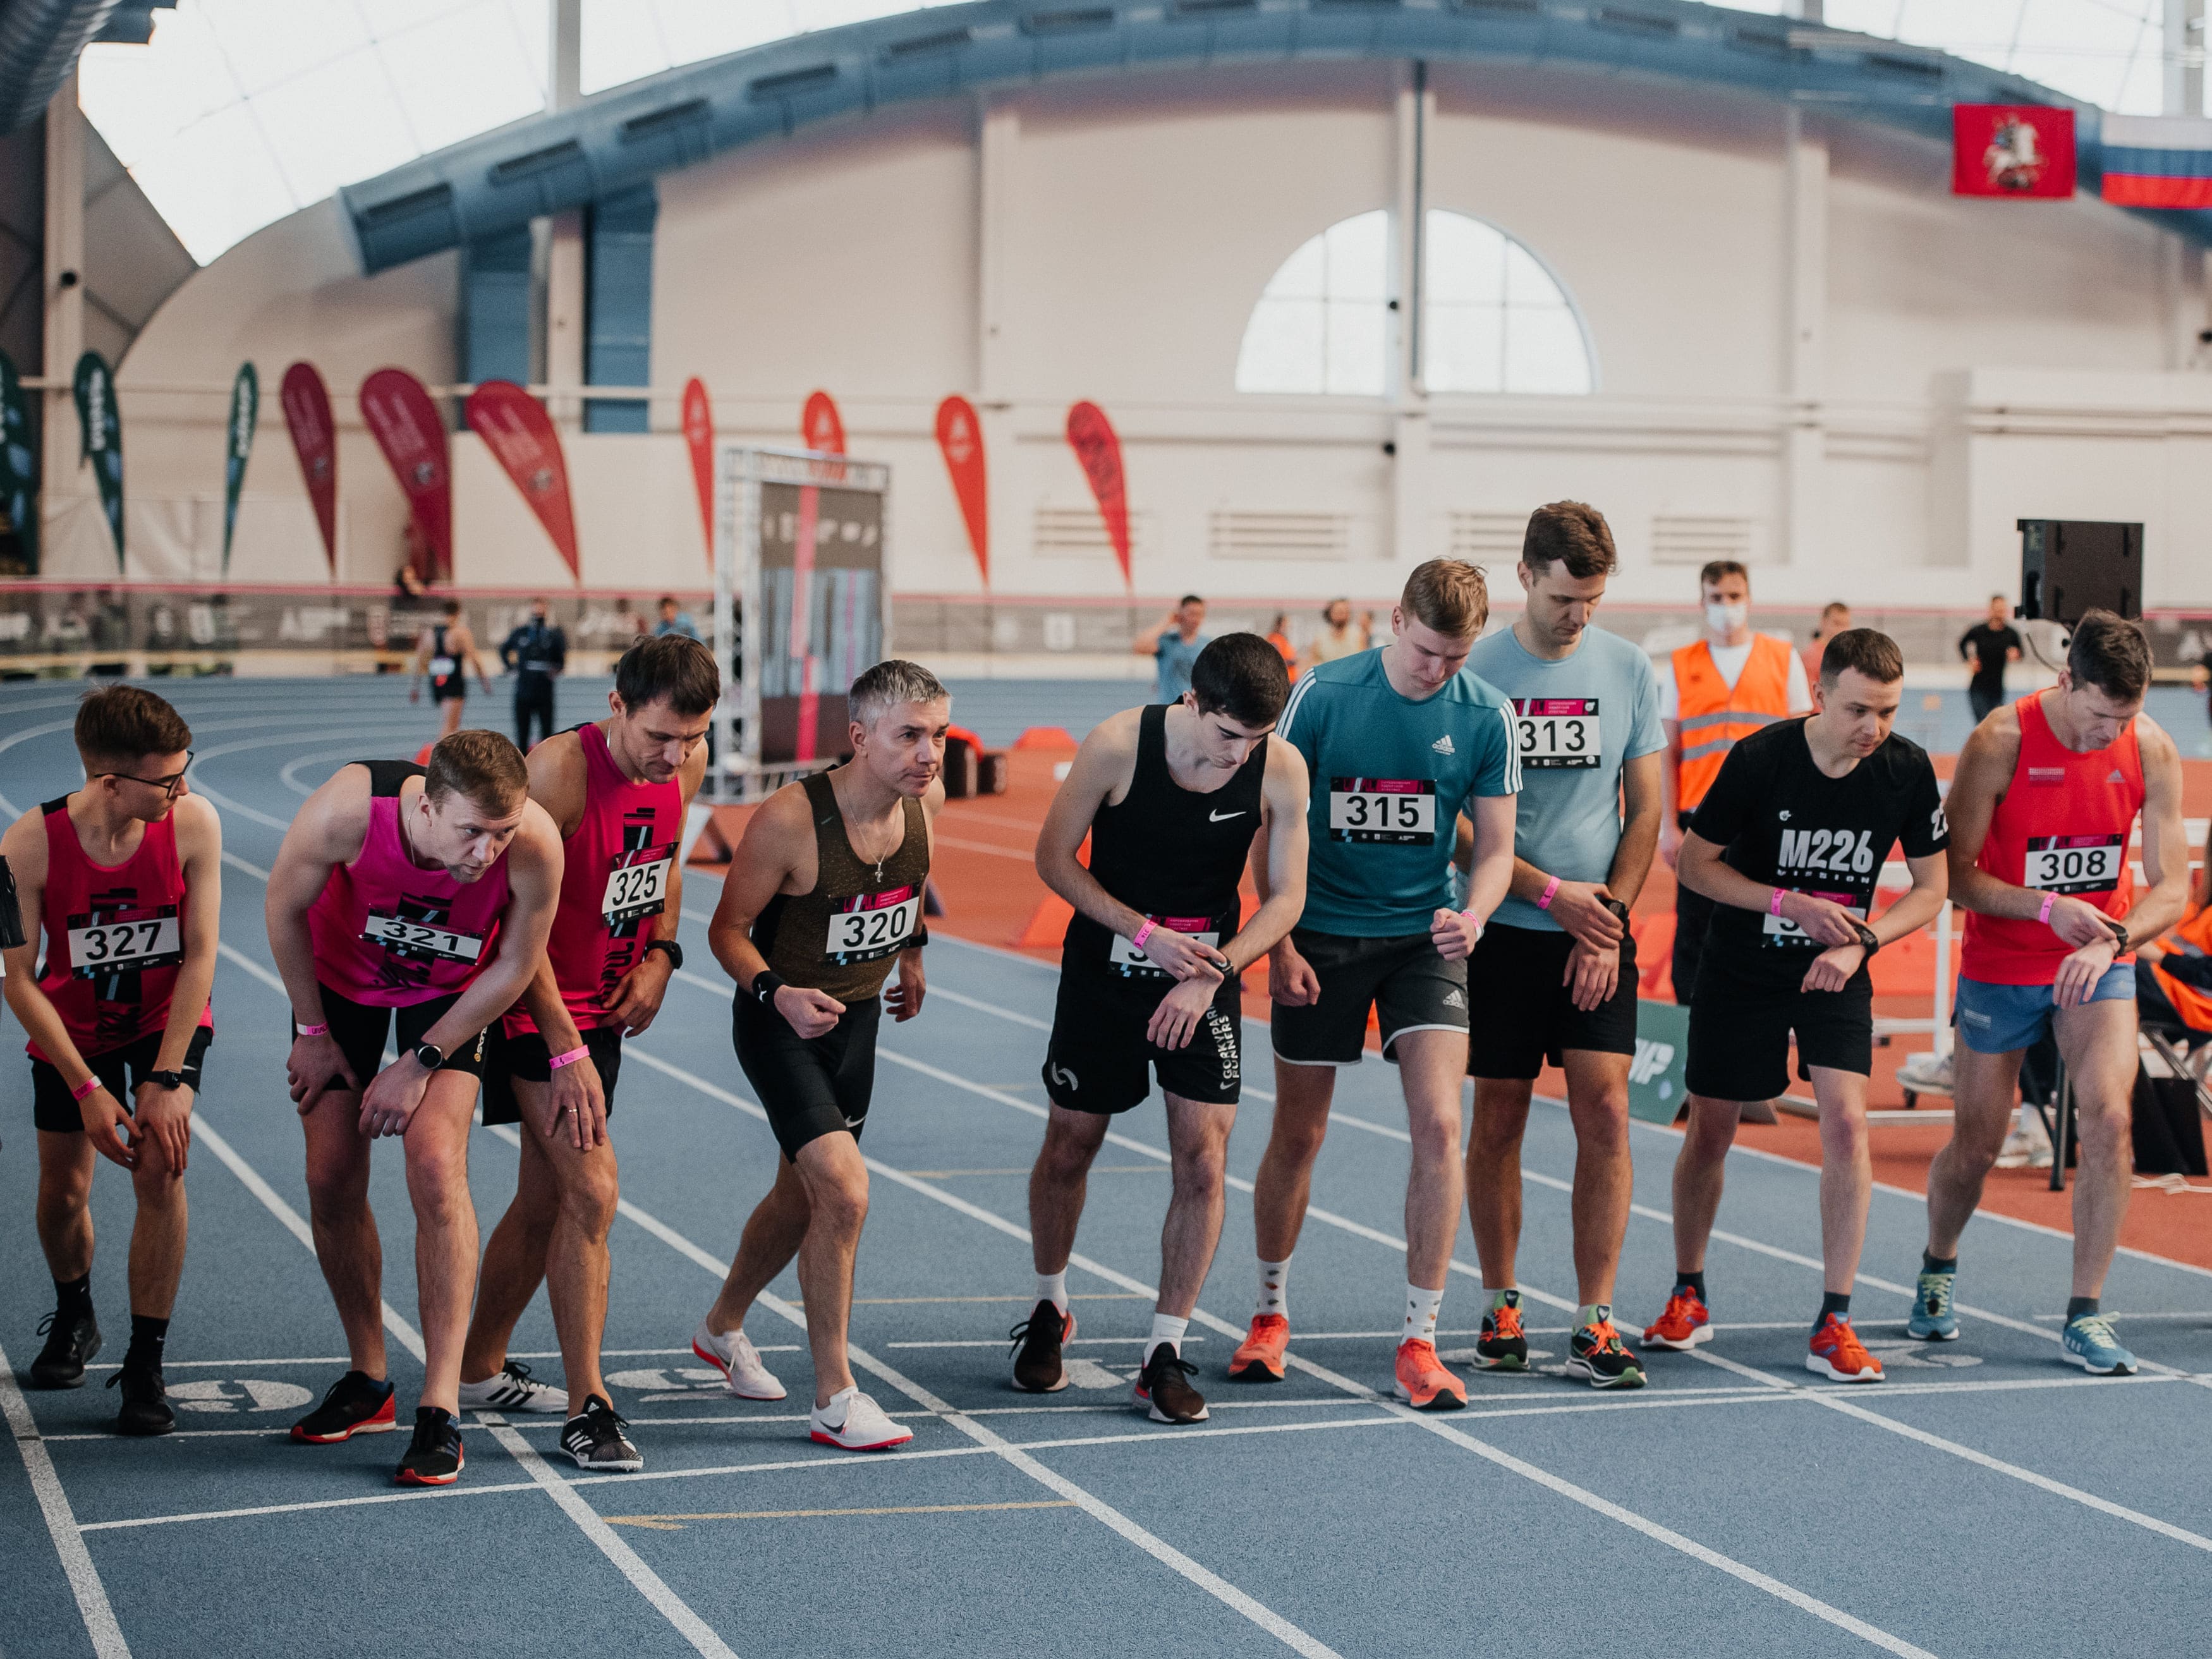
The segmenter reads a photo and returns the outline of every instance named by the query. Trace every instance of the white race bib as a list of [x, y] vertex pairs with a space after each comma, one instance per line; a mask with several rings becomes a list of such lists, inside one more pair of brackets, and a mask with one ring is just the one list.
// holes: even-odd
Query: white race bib
[[174, 914], [131, 920], [118, 919], [101, 925], [69, 928], [66, 938], [72, 973], [77, 977], [101, 977], [111, 974], [181, 964], [182, 959], [180, 921]]
[[616, 854], [602, 898], [602, 915], [610, 929], [663, 912], [674, 853], [672, 844]]
[[482, 938], [392, 916], [371, 913], [365, 920], [361, 936], [363, 940], [415, 954], [474, 963], [481, 959], [485, 942]]
[[1331, 779], [1328, 824], [1331, 840], [1357, 843], [1432, 844], [1436, 836], [1435, 781], [1336, 777]]
[[456, 671], [456, 659], [450, 655], [433, 656], [429, 663], [429, 675], [434, 678], [450, 678]]
[[[1115, 933], [1109, 951], [1109, 964], [1127, 974], [1146, 974], [1164, 977], [1167, 971], [1151, 962], [1145, 953], [1135, 949], [1128, 939]], [[1218, 949], [1221, 934], [1217, 931], [1206, 931], [1208, 918], [1150, 917], [1157, 927], [1181, 933], [1209, 949]]]
[[1546, 768], [1597, 768], [1601, 763], [1601, 730], [1597, 698], [1529, 698], [1513, 700], [1522, 766]]
[[918, 928], [922, 901], [919, 890], [908, 886], [877, 893], [859, 895], [848, 901], [845, 908], [830, 916], [824, 958], [841, 964], [878, 959], [899, 951]]
[[[1764, 943], [1770, 946], [1809, 947], [1818, 944], [1796, 923], [1770, 912], [1763, 916]], [[1867, 907], [1855, 902], [1855, 896], [1849, 894], [1808, 891], [1807, 896], [1825, 900], [1841, 906], [1863, 922], [1868, 918]]]
[[2028, 837], [2026, 842], [2022, 884], [2033, 890], [2067, 894], [2116, 890], [2125, 852], [2125, 835]]

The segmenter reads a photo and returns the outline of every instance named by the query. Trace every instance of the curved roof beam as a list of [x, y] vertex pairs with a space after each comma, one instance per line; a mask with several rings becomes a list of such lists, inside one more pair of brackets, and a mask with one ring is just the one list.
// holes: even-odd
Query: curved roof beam
[[[1734, 90], [1944, 138], [1954, 102], [2029, 102], [2075, 106], [2081, 180], [2093, 191], [2101, 179], [2100, 112], [2028, 81], [1941, 52], [1856, 33], [1680, 0], [975, 0], [797, 36], [678, 69], [452, 147], [338, 192], [365, 270], [374, 272], [515, 227], [746, 144], [889, 106], [1033, 85], [1064, 77], [1231, 64], [1416, 59], [1560, 68]], [[2212, 211], [2148, 212], [2147, 217], [2212, 244]]]

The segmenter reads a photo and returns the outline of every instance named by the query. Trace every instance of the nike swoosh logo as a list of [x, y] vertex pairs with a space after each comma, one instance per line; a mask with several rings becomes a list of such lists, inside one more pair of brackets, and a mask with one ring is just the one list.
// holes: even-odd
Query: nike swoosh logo
[[1209, 813], [1209, 822], [1221, 822], [1243, 815], [1243, 811], [1241, 808], [1238, 811], [1224, 814], [1216, 811]]

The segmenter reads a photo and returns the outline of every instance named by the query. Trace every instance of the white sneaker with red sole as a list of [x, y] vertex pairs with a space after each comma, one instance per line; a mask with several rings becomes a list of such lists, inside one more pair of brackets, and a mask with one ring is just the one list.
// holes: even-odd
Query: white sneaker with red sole
[[835, 1394], [826, 1406], [816, 1406], [810, 1416], [810, 1437], [813, 1441], [849, 1450], [884, 1450], [912, 1440], [913, 1431], [896, 1422], [855, 1385]]

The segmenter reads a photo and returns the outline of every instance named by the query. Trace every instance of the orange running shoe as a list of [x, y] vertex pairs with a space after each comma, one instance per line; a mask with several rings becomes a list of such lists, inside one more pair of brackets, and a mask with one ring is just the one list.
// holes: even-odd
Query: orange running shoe
[[1396, 1353], [1395, 1396], [1419, 1410], [1452, 1412], [1466, 1406], [1466, 1392], [1461, 1381], [1442, 1364], [1432, 1342], [1410, 1339], [1401, 1342]]
[[1260, 1314], [1253, 1317], [1247, 1337], [1233, 1354], [1228, 1368], [1229, 1381], [1266, 1384], [1283, 1381], [1289, 1328], [1286, 1317], [1278, 1314]]
[[1805, 1364], [1808, 1370], [1832, 1381], [1849, 1382], [1877, 1382], [1885, 1379], [1881, 1363], [1867, 1352], [1854, 1332], [1847, 1315], [1829, 1314], [1812, 1336]]
[[1709, 1311], [1702, 1297], [1693, 1289], [1678, 1288], [1670, 1297], [1659, 1320], [1644, 1331], [1639, 1346], [1644, 1348], [1656, 1347], [1686, 1352], [1712, 1339], [1713, 1331]]

